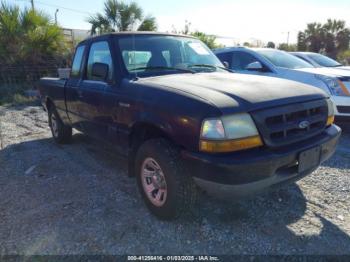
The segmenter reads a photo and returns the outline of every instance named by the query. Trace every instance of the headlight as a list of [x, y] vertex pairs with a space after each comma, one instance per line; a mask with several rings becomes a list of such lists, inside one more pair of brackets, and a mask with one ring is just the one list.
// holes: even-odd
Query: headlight
[[328, 111], [327, 126], [329, 126], [333, 124], [335, 119], [334, 114], [334, 105], [332, 101], [330, 100], [332, 99], [327, 99]]
[[349, 92], [341, 81], [335, 78], [322, 75], [315, 75], [315, 77], [319, 79], [325, 83], [329, 89], [332, 95], [339, 96], [348, 96], [350, 95]]
[[228, 116], [224, 116], [220, 118], [214, 119], [207, 119], [203, 121], [201, 132], [200, 141], [200, 150], [202, 151], [215, 153], [222, 152], [230, 152], [256, 147], [263, 145], [263, 143], [260, 137], [257, 129], [254, 122], [249, 114], [244, 113]]

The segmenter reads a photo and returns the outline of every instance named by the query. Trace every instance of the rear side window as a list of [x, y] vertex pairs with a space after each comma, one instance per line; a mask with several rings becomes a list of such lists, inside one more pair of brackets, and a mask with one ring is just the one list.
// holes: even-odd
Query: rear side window
[[246, 70], [247, 65], [248, 65], [251, 63], [259, 61], [252, 55], [248, 53], [242, 52], [233, 52], [232, 54], [231, 69], [236, 70]]
[[108, 43], [107, 41], [99, 41], [101, 42], [96, 42], [91, 45], [89, 55], [87, 67], [87, 79], [91, 80], [95, 80], [92, 75], [92, 65], [95, 63], [103, 63], [108, 65], [109, 67], [108, 76], [108, 80], [112, 80], [113, 70], [113, 66], [111, 54]]
[[79, 46], [76, 50], [75, 55], [73, 61], [71, 72], [71, 77], [78, 77], [80, 75], [80, 71], [83, 58], [83, 55], [85, 50], [85, 46]]

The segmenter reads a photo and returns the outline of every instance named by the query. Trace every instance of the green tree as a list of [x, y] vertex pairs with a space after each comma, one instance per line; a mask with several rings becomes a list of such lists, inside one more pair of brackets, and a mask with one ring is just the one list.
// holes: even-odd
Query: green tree
[[299, 32], [298, 37], [298, 50], [304, 51], [321, 52], [325, 52], [329, 56], [336, 58], [339, 53], [348, 49], [350, 41], [350, 30], [346, 26], [345, 21], [332, 19], [328, 19], [326, 23], [322, 25], [321, 23], [310, 23], [304, 31]]
[[107, 0], [104, 4], [104, 14], [98, 13], [90, 17], [86, 20], [91, 24], [91, 35], [100, 34], [109, 32], [124, 31], [128, 31], [135, 30], [135, 27], [139, 31], [157, 31], [156, 19], [152, 16], [144, 17], [142, 8], [135, 2], [127, 3], [115, 0]]
[[196, 31], [192, 33], [191, 34], [191, 35], [197, 38], [203, 42], [211, 49], [213, 49], [223, 47], [223, 46], [216, 43], [216, 37], [211, 35], [208, 35], [202, 32]]
[[156, 21], [155, 17], [149, 16], [143, 20], [141, 24], [138, 28], [138, 31], [156, 31], [157, 29]]
[[337, 57], [337, 60], [343, 64], [348, 65], [350, 65], [350, 49], [348, 49], [348, 50], [340, 52]]
[[323, 27], [325, 31], [324, 47], [327, 54], [335, 58], [339, 52], [345, 51], [349, 48], [350, 38], [350, 31], [346, 26], [345, 21], [332, 19], [328, 19], [326, 23]]
[[39, 77], [57, 74], [56, 68], [63, 65], [70, 53], [70, 50], [64, 39], [63, 31], [44, 13], [37, 10], [25, 9], [21, 9], [17, 6], [1, 2], [0, 7], [0, 103], [27, 101], [28, 99], [22, 96], [25, 89], [29, 88], [33, 88], [33, 84]]
[[1, 63], [9, 62], [10, 63], [14, 63], [16, 58], [13, 54], [20, 56], [22, 52], [21, 43], [20, 45], [21, 39], [23, 35], [23, 31], [21, 27], [21, 20], [20, 22], [21, 13], [19, 7], [7, 5], [4, 1], [3, 3], [2, 1], [0, 11], [0, 53]]
[[297, 50], [300, 51], [306, 51], [307, 49], [305, 38], [305, 33], [300, 31], [299, 33], [298, 31], [297, 42]]
[[297, 45], [293, 44], [281, 43], [280, 45], [279, 43], [278, 49], [281, 50], [289, 52], [296, 51], [297, 49]]
[[269, 41], [266, 46], [268, 48], [275, 48], [276, 46], [274, 42], [270, 41]]
[[0, 8], [0, 64], [11, 64], [19, 62], [34, 63], [36, 64], [45, 63], [48, 59], [56, 57], [67, 51], [67, 47], [65, 43], [62, 30], [50, 20], [48, 16], [40, 11], [25, 9], [21, 11], [18, 6], [13, 5], [9, 5], [2, 1]]
[[321, 23], [311, 23], [307, 25], [307, 28], [304, 33], [305, 33], [305, 37], [306, 43], [308, 47], [308, 51], [317, 52], [319, 52], [323, 46], [322, 41], [323, 43], [324, 35], [324, 30]]

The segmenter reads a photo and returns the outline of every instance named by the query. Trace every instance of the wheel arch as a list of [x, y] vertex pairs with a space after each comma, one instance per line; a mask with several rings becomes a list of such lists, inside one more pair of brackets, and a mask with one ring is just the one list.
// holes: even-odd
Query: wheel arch
[[136, 154], [140, 146], [146, 141], [152, 139], [159, 138], [163, 138], [175, 145], [177, 144], [172, 138], [171, 134], [165, 125], [160, 124], [160, 123], [144, 121], [139, 121], [134, 123], [131, 129], [128, 140], [129, 152], [128, 154], [129, 158], [128, 172], [129, 176], [134, 176], [134, 167]]
[[53, 106], [54, 108], [54, 103], [52, 99], [50, 97], [46, 97], [45, 102], [45, 106], [47, 111], [49, 111]]

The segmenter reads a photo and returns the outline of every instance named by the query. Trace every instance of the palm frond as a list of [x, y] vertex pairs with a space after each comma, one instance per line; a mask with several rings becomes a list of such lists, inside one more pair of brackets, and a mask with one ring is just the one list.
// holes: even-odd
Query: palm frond
[[147, 16], [142, 22], [140, 25], [137, 30], [140, 31], [157, 31], [157, 25], [155, 17], [151, 16]]

